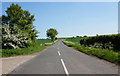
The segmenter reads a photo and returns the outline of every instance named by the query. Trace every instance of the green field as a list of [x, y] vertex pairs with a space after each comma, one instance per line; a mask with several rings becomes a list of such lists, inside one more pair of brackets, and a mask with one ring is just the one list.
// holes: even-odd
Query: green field
[[73, 38], [66, 38], [67, 42], [68, 41], [79, 43], [81, 38], [82, 39], [85, 37], [75, 37]]
[[120, 61], [119, 56], [119, 52], [115, 52], [114, 50], [104, 49], [99, 48], [85, 47], [81, 45], [80, 44], [80, 39], [81, 39], [83, 38], [78, 38], [70, 39], [66, 38], [63, 42], [65, 44], [70, 47], [72, 47], [77, 50], [81, 52], [85, 53], [89, 55], [95, 56], [101, 59], [102, 59], [115, 63], [119, 63]]
[[52, 42], [51, 39], [37, 39], [37, 43], [40, 44], [51, 43]]
[[[37, 42], [35, 46], [33, 46], [26, 48], [12, 49], [2, 49], [2, 57], [8, 57], [22, 55], [27, 55], [36, 53], [41, 51], [47, 47], [45, 46], [49, 46], [53, 44], [54, 43], [50, 44], [45, 44], [47, 43], [51, 43], [51, 40], [49, 39], [39, 39], [35, 41], [37, 41]], [[43, 45], [40, 45], [41, 44]]]

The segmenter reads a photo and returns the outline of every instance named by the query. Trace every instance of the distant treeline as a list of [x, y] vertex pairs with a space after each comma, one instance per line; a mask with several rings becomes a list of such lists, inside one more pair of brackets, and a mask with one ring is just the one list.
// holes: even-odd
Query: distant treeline
[[91, 37], [87, 37], [80, 40], [80, 44], [84, 46], [93, 47], [98, 48], [109, 49], [120, 50], [120, 34], [115, 34], [111, 35], [103, 35]]

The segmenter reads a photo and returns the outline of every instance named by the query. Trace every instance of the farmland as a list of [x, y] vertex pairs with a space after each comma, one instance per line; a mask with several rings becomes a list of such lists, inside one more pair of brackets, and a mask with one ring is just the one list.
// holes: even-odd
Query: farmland
[[50, 43], [52, 41], [49, 39], [37, 39], [37, 43], [39, 44]]
[[79, 43], [81, 38], [82, 39], [85, 37], [73, 37], [75, 38], [72, 37], [70, 38], [66, 38], [67, 42], [68, 41]]

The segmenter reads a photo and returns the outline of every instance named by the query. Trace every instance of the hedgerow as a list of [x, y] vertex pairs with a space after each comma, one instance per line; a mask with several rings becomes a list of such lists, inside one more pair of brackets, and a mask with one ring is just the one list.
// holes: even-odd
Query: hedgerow
[[91, 37], [87, 37], [83, 39], [80, 40], [80, 44], [84, 46], [93, 47], [97, 47], [95, 48], [99, 47], [97, 48], [111, 49], [120, 50], [120, 34], [115, 34], [111, 35], [103, 35]]

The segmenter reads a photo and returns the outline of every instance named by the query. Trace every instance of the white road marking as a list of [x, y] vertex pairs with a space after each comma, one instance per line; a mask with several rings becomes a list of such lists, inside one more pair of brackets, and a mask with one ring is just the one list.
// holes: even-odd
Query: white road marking
[[69, 74], [64, 62], [62, 58], [61, 61], [61, 62], [63, 66], [65, 72], [67, 76], [69, 76]]
[[59, 51], [58, 52], [59, 57], [61, 55]]

